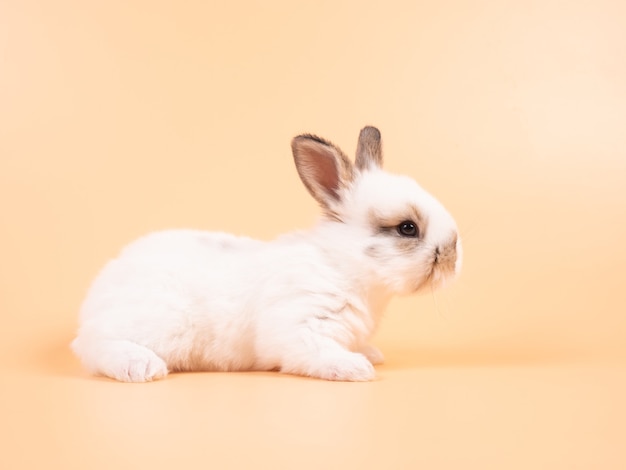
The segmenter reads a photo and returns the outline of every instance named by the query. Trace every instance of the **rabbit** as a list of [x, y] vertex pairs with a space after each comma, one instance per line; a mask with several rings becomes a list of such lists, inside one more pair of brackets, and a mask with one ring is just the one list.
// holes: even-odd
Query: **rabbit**
[[369, 342], [391, 297], [436, 288], [458, 275], [462, 260], [462, 249], [456, 223], [440, 202], [407, 176], [390, 174], [382, 169], [383, 158], [380, 131], [368, 126], [360, 131], [354, 165], [332, 142], [310, 134], [298, 135], [291, 144], [296, 169], [307, 190], [320, 205], [323, 213], [318, 223], [308, 230], [290, 233], [268, 242], [221, 233], [192, 230], [170, 230], [149, 234], [127, 246], [118, 257], [108, 262], [92, 284], [80, 310], [80, 327], [71, 347], [89, 372], [127, 382], [144, 382], [163, 378], [171, 371], [272, 371], [337, 381], [370, 381], [376, 378], [374, 366], [383, 362], [383, 354]]

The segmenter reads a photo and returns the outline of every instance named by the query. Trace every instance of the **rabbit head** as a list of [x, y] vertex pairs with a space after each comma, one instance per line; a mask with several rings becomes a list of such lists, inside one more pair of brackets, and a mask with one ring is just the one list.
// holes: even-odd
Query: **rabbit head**
[[321, 226], [333, 232], [331, 244], [337, 248], [337, 255], [351, 260], [357, 256], [360, 261], [354, 275], [369, 276], [370, 284], [383, 285], [390, 294], [405, 294], [416, 292], [424, 288], [436, 288], [455, 277], [461, 267], [462, 247], [455, 222], [441, 203], [409, 177], [385, 172], [382, 168], [383, 157], [380, 132], [375, 127], [366, 127], [360, 131], [354, 165], [339, 148], [327, 140], [308, 134], [295, 137], [292, 142], [292, 150], [297, 170], [305, 186], [324, 211]]

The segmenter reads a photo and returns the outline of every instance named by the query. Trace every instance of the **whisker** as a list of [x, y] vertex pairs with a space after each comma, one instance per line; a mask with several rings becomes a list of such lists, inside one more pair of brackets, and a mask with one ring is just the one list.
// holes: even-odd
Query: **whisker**
[[450, 289], [445, 292], [444, 297], [444, 301], [446, 305], [445, 309], [447, 313], [448, 312], [453, 312], [454, 310], [454, 305], [455, 299], [454, 297], [455, 293], [454, 289]]
[[459, 227], [459, 234], [463, 242], [464, 242], [469, 239], [473, 236], [473, 233], [477, 225], [477, 221], [472, 222], [461, 229], [461, 227]]
[[469, 240], [471, 240], [474, 234], [474, 229], [472, 228], [468, 228], [470, 229], [464, 229], [462, 233], [458, 233], [461, 239], [464, 244]]
[[436, 312], [439, 317], [445, 320], [447, 320], [446, 316], [442, 312], [437, 301], [435, 290], [431, 284], [430, 288], [434, 306]]

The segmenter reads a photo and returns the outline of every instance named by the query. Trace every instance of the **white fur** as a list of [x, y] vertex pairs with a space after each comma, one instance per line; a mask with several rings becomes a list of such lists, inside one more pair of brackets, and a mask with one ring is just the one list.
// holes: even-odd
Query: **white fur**
[[[91, 286], [80, 313], [81, 327], [71, 346], [89, 371], [123, 381], [142, 382], [164, 377], [171, 371], [196, 370], [272, 370], [333, 380], [367, 381], [376, 377], [373, 365], [383, 361], [382, 353], [368, 343], [392, 294], [414, 292], [428, 274], [425, 250], [399, 255], [392, 241], [374, 234], [368, 216], [372, 209], [384, 213], [402, 210], [408, 204], [417, 205], [430, 219], [424, 247], [456, 232], [454, 221], [438, 202], [408, 177], [390, 175], [376, 168], [359, 172], [343, 191], [340, 209], [342, 221], [324, 218], [310, 230], [286, 235], [272, 242], [263, 242], [227, 234], [187, 230], [174, 230], [150, 234], [132, 243], [106, 265]], [[367, 255], [367, 248], [375, 245], [379, 256]], [[460, 242], [457, 242], [457, 271], [460, 266]]]

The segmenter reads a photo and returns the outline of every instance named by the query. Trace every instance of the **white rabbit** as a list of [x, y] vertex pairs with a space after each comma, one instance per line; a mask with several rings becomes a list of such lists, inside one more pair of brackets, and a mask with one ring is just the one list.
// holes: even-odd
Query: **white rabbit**
[[140, 382], [163, 378], [170, 371], [222, 371], [271, 370], [332, 380], [367, 381], [376, 378], [372, 364], [382, 363], [382, 353], [368, 343], [392, 294], [411, 294], [425, 287], [434, 288], [458, 274], [462, 257], [460, 240], [455, 223], [443, 206], [412, 179], [383, 172], [380, 133], [375, 127], [366, 127], [360, 132], [354, 166], [334, 144], [310, 134], [294, 137], [292, 149], [297, 170], [306, 188], [323, 208], [323, 217], [313, 228], [264, 242], [227, 234], [187, 230], [175, 230], [153, 233], [131, 244], [105, 266], [92, 285], [80, 313], [81, 326], [72, 347], [88, 371], [123, 381]]

